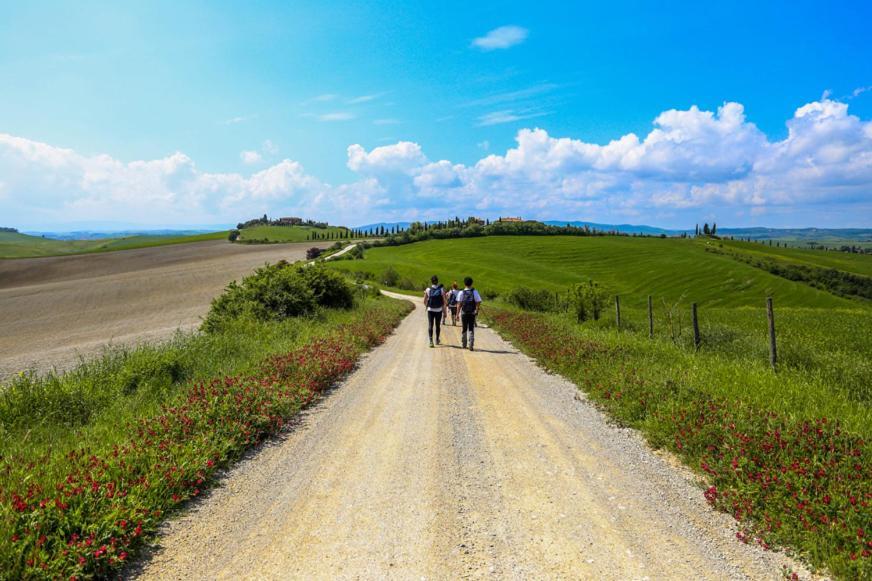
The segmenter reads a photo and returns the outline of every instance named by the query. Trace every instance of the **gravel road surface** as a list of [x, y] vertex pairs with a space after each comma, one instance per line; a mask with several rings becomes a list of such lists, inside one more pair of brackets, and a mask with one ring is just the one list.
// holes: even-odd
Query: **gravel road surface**
[[571, 383], [545, 372], [489, 329], [478, 329], [476, 353], [459, 349], [459, 327], [448, 327], [441, 346], [431, 349], [426, 346], [426, 321], [420, 304], [385, 344], [371, 353], [352, 376], [300, 419], [284, 437], [250, 456], [228, 474], [219, 487], [165, 527], [155, 551], [131, 574], [146, 579], [428, 578], [765, 579], [780, 578], [782, 564], [794, 565], [783, 556], [737, 542], [732, 519], [710, 510], [692, 476], [665, 457], [652, 452], [634, 432], [611, 426]]
[[65, 369], [75, 364], [80, 356], [98, 353], [108, 342], [125, 344], [166, 338], [178, 329], [194, 328], [208, 309], [210, 301], [231, 281], [249, 273], [257, 266], [282, 259], [293, 261], [305, 258], [305, 250], [313, 244], [246, 245], [217, 241], [210, 241], [105, 253], [59, 257], [0, 260], [0, 381], [26, 367], [44, 371], [54, 367]]

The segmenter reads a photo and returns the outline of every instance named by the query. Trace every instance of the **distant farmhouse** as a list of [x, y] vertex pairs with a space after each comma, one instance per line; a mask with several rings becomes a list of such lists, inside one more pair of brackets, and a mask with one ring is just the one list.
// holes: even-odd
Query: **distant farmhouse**
[[523, 222], [524, 220], [520, 217], [501, 217], [497, 220], [500, 222]]
[[302, 225], [304, 219], [297, 217], [283, 217], [274, 221], [275, 225], [289, 226]]

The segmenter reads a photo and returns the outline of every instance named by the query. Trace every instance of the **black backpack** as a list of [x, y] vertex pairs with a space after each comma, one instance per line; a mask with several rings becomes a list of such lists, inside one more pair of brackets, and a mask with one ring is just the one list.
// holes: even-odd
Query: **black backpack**
[[467, 314], [472, 314], [476, 312], [475, 289], [471, 288], [463, 291], [463, 299], [461, 307], [462, 313]]
[[428, 294], [428, 300], [427, 304], [428, 308], [441, 308], [444, 303], [444, 291], [442, 285], [440, 285], [434, 289], [432, 287]]

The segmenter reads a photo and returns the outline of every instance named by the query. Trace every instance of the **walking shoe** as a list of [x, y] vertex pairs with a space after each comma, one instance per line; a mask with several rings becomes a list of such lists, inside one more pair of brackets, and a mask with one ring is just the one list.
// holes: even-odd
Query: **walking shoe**
[[432, 340], [430, 340], [429, 343], [429, 347], [432, 348], [434, 347], [434, 344]]
[[438, 337], [436, 340], [436, 344], [439, 345], [441, 344], [441, 341]]

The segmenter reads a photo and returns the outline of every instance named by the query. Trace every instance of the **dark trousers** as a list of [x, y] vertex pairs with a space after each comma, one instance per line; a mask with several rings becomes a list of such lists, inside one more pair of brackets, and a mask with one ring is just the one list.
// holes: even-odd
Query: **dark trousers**
[[468, 344], [471, 348], [474, 344], [474, 332], [476, 321], [476, 314], [472, 313], [467, 314], [465, 313], [461, 313], [462, 335], [462, 344], [464, 348]]
[[439, 341], [440, 337], [441, 329], [441, 323], [443, 315], [443, 311], [436, 311], [436, 312], [428, 310], [427, 312], [428, 316], [428, 335], [432, 341], [433, 337], [434, 323], [435, 323], [436, 336], [436, 340]]

